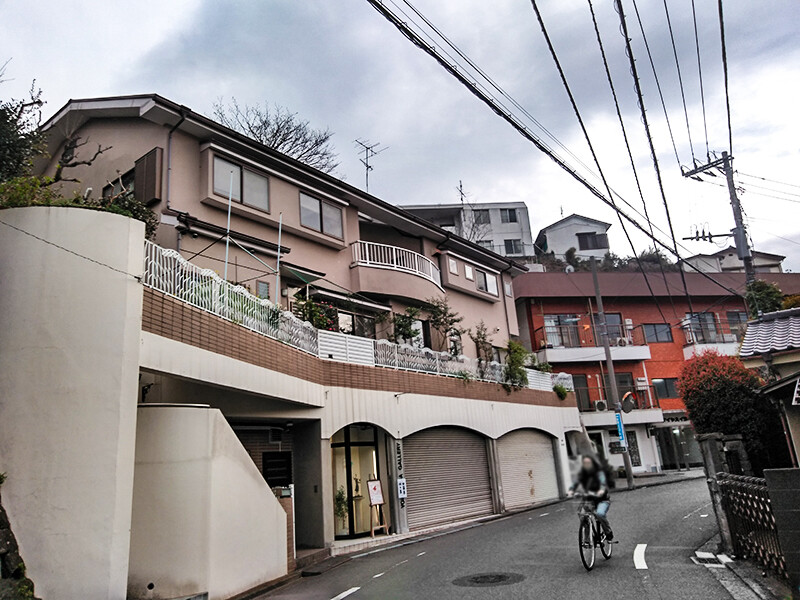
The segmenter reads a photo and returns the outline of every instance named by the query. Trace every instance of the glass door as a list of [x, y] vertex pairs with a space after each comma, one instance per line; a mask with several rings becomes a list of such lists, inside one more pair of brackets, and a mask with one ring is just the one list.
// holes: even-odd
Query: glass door
[[335, 434], [331, 440], [332, 452], [335, 534], [337, 538], [359, 537], [370, 533], [370, 512], [369, 495], [367, 491], [367, 481], [378, 478], [377, 439], [377, 427], [366, 424], [356, 424], [344, 428]]

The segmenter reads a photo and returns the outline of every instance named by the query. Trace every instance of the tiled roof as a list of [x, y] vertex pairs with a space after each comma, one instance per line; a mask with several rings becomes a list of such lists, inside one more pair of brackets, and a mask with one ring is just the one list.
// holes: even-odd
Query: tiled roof
[[786, 310], [763, 314], [759, 319], [748, 322], [746, 334], [740, 352], [740, 357], [745, 357], [789, 350], [800, 349], [800, 307]]

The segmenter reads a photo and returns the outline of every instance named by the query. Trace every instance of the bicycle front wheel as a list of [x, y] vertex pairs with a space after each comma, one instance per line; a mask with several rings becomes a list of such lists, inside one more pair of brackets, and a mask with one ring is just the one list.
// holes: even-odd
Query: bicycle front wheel
[[588, 518], [581, 521], [579, 529], [579, 550], [582, 563], [586, 570], [589, 571], [593, 569], [595, 562], [595, 542], [593, 526]]

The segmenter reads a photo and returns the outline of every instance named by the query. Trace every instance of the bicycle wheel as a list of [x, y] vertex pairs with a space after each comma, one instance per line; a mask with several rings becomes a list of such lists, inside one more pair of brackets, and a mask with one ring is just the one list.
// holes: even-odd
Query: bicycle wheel
[[595, 562], [595, 546], [594, 529], [589, 519], [582, 519], [579, 529], [579, 548], [582, 564], [588, 572], [593, 569]]
[[600, 533], [599, 539], [599, 543], [601, 550], [601, 552], [605, 560], [611, 559], [612, 554], [613, 544], [607, 539], [605, 533]]

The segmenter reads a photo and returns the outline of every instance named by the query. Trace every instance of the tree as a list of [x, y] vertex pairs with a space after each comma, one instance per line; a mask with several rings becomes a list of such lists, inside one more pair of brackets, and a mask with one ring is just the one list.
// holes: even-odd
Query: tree
[[493, 347], [488, 329], [484, 321], [481, 319], [476, 326], [474, 332], [471, 330], [468, 331], [469, 338], [475, 343], [478, 362], [478, 373], [480, 378], [484, 378], [488, 363], [492, 361]]
[[506, 353], [502, 384], [505, 390], [510, 393], [513, 389], [521, 389], [527, 387], [528, 383], [528, 378], [526, 368], [530, 358], [530, 353], [518, 342], [509, 339], [506, 349]]
[[[464, 320], [449, 304], [446, 296], [441, 297], [431, 297], [426, 300], [427, 305], [425, 308], [429, 315], [429, 323], [430, 327], [439, 333], [438, 346], [438, 351], [444, 351], [448, 346], [448, 342], [453, 338], [461, 336], [466, 330], [458, 326]], [[453, 346], [449, 350], [454, 351]]]
[[751, 461], [757, 471], [770, 466], [780, 459], [773, 445], [768, 443], [771, 438], [780, 437], [781, 425], [776, 409], [771, 406], [768, 401], [758, 396], [756, 391], [762, 382], [754, 372], [747, 369], [737, 357], [723, 356], [712, 350], [693, 357], [685, 362], [679, 380], [679, 390], [692, 422], [697, 433], [741, 434]]
[[261, 143], [323, 172], [330, 173], [338, 166], [337, 156], [331, 142], [333, 134], [329, 129], [315, 129], [310, 126], [309, 122], [301, 119], [298, 115], [279, 105], [240, 105], [234, 97], [227, 105], [221, 99], [213, 104], [213, 115], [220, 123]]
[[[42, 90], [35, 88], [35, 80], [31, 86], [28, 99], [22, 100], [12, 99], [0, 102], [0, 182], [6, 181], [29, 174], [33, 159], [44, 151], [44, 136], [38, 128], [41, 120]], [[0, 83], [5, 72], [6, 63], [0, 67]]]
[[783, 301], [783, 293], [777, 285], [760, 279], [748, 284], [745, 298], [751, 317], [756, 318], [763, 313], [773, 312], [782, 309]]
[[417, 322], [421, 313], [420, 308], [411, 306], [406, 308], [404, 313], [392, 313], [392, 331], [388, 336], [391, 341], [398, 344], [409, 343], [413, 343], [413, 340], [421, 333], [417, 326]]

